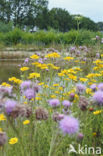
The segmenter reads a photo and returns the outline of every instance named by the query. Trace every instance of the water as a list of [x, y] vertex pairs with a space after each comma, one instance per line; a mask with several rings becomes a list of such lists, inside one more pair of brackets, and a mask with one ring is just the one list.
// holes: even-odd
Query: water
[[20, 74], [18, 64], [19, 66], [20, 62], [6, 61], [0, 61], [0, 83], [3, 82], [7, 82], [9, 77], [16, 76], [14, 77], [20, 78]]

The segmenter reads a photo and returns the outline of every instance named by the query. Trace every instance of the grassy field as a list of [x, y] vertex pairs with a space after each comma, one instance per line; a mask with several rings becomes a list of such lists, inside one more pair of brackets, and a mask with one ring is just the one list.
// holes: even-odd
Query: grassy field
[[[8, 79], [8, 82], [3, 82], [0, 87], [0, 152], [0, 156], [42, 156], [73, 156], [85, 154], [89, 156], [90, 155], [94, 155], [94, 156], [103, 154], [102, 147], [103, 149], [103, 127], [102, 123], [103, 119], [103, 56], [102, 51], [101, 38], [97, 38], [97, 44], [93, 47], [81, 46], [69, 47], [68, 52], [56, 52], [54, 51], [46, 53], [40, 53], [31, 55], [28, 59], [27, 57], [24, 62], [18, 67], [20, 71], [20, 79], [13, 76]], [[72, 145], [76, 150], [74, 153], [70, 152], [70, 148]], [[82, 147], [82, 151], [78, 149]]]

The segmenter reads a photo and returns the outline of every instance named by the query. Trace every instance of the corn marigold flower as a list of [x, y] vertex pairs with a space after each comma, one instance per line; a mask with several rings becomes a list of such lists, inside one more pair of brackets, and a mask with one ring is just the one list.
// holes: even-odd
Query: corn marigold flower
[[72, 135], [73, 134], [77, 133], [79, 129], [79, 123], [77, 119], [73, 117], [69, 116], [65, 116], [64, 119], [63, 119], [59, 122], [59, 126], [63, 133], [66, 134]]
[[29, 57], [32, 59], [39, 59], [39, 56], [35, 54]]
[[0, 114], [0, 121], [2, 121], [6, 120], [6, 118], [4, 114]]
[[5, 132], [0, 132], [0, 146], [3, 146], [6, 142], [7, 140], [7, 136]]
[[52, 107], [58, 107], [60, 105], [60, 101], [57, 99], [53, 99], [49, 100], [49, 105]]
[[25, 71], [29, 70], [29, 67], [21, 67], [20, 69], [22, 72]]
[[30, 123], [30, 120], [25, 120], [24, 122], [23, 120], [23, 125], [26, 125]]
[[102, 110], [98, 110], [92, 113], [95, 115], [97, 115], [102, 113]]
[[40, 74], [38, 73], [30, 73], [28, 78], [30, 79], [35, 78], [39, 78], [40, 76]]
[[17, 143], [18, 142], [18, 138], [17, 137], [13, 137], [15, 138], [11, 138], [9, 141], [9, 145], [10, 143], [12, 145]]

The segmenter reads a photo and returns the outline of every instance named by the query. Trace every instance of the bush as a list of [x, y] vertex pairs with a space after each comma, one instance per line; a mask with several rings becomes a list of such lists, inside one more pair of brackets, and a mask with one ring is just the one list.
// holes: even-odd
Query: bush
[[46, 46], [54, 44], [62, 44], [66, 45], [68, 44], [85, 45], [93, 45], [97, 42], [96, 41], [91, 39], [94, 38], [95, 38], [96, 35], [99, 35], [101, 38], [103, 35], [103, 34], [99, 32], [94, 32], [87, 30], [82, 30], [78, 31], [76, 30], [72, 30], [68, 32], [64, 33], [58, 32], [52, 31], [54, 30], [48, 31], [43, 31], [43, 30], [38, 32], [32, 33], [28, 32], [24, 32], [18, 28], [13, 29], [13, 30], [6, 33], [1, 32], [0, 35], [0, 42], [6, 45], [15, 45], [21, 43], [19, 44], [29, 45], [27, 44], [41, 45]]
[[12, 31], [13, 27], [13, 23], [11, 22], [10, 22], [7, 24], [0, 21], [0, 32], [6, 33], [10, 31]]

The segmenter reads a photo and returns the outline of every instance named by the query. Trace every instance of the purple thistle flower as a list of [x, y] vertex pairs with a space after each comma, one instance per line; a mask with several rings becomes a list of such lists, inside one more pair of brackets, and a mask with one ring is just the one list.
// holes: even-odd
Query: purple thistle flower
[[78, 49], [76, 52], [76, 56], [80, 56], [80, 51]]
[[94, 95], [93, 96], [93, 100], [97, 105], [102, 106], [103, 104], [103, 92], [101, 91], [96, 91]]
[[94, 93], [97, 89], [97, 88], [96, 84], [92, 84], [90, 87], [90, 90], [91, 88], [93, 92], [94, 90]]
[[17, 102], [13, 100], [7, 100], [5, 104], [5, 110], [8, 115], [10, 114], [17, 104]]
[[79, 141], [83, 140], [84, 136], [82, 133], [79, 133], [77, 137], [78, 142]]
[[41, 57], [38, 61], [39, 63], [43, 64], [43, 61]]
[[12, 91], [12, 87], [5, 87], [1, 86], [0, 89], [0, 95], [3, 96], [11, 96]]
[[96, 58], [100, 58], [100, 53], [96, 53]]
[[98, 85], [98, 89], [102, 91], [103, 91], [103, 83], [101, 83]]
[[74, 101], [75, 95], [74, 93], [70, 93], [69, 98], [69, 99], [72, 103], [73, 99]]
[[30, 99], [35, 98], [36, 94], [36, 92], [34, 90], [34, 89], [29, 88], [31, 89], [27, 89], [24, 91], [24, 95], [28, 100], [32, 100]]
[[100, 36], [96, 35], [96, 40], [99, 40], [100, 38]]
[[82, 94], [85, 90], [86, 88], [84, 84], [79, 83], [79, 84], [76, 85], [76, 90], [78, 94]]
[[79, 129], [79, 123], [77, 119], [73, 117], [67, 116], [65, 116], [64, 119], [59, 122], [59, 126], [63, 133], [65, 134], [69, 134], [69, 135], [77, 133]]
[[87, 59], [86, 57], [82, 59], [84, 60], [82, 61], [85, 61], [86, 63]]
[[57, 99], [53, 99], [49, 100], [49, 105], [53, 107], [58, 107], [60, 105], [60, 101]]
[[73, 52], [75, 52], [76, 48], [77, 47], [71, 47], [70, 50], [71, 54]]
[[29, 81], [23, 81], [20, 86], [21, 90], [28, 89], [31, 87], [32, 82], [28, 80]]
[[71, 102], [67, 100], [64, 100], [62, 103], [64, 107], [69, 108], [71, 106]]
[[29, 58], [27, 58], [23, 61], [26, 63], [30, 62], [29, 61]]

